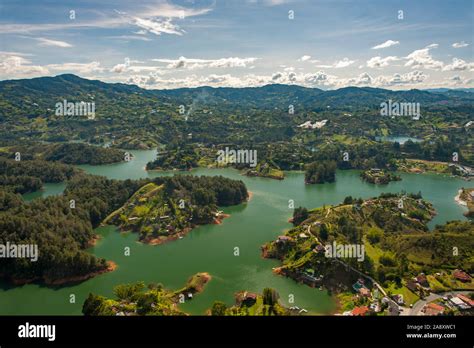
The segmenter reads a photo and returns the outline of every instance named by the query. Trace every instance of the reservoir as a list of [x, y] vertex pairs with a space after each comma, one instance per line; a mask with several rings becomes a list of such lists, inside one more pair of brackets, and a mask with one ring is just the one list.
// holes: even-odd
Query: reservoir
[[[409, 174], [401, 173], [402, 181], [392, 182], [384, 186], [378, 186], [364, 182], [359, 177], [360, 170], [338, 171], [335, 183], [318, 185], [305, 185], [303, 172], [289, 172], [283, 181], [264, 178], [242, 176], [236, 169], [207, 169], [201, 168], [191, 171], [192, 175], [219, 175], [244, 181], [254, 197], [247, 203], [223, 209], [230, 217], [223, 220], [222, 225], [209, 225], [197, 227], [182, 239], [156, 246], [146, 245], [137, 242], [137, 235], [130, 233], [120, 233], [115, 226], [101, 227], [95, 230], [102, 237], [89, 252], [117, 263], [118, 267], [115, 271], [97, 276], [82, 283], [55, 288], [35, 284], [13, 287], [7, 284], [0, 284], [0, 315], [24, 314], [63, 315], [80, 315], [84, 300], [90, 292], [106, 296], [113, 296], [113, 287], [119, 284], [139, 281], [159, 283], [170, 289], [177, 289], [183, 286], [189, 277], [198, 272], [208, 272], [213, 277], [202, 293], [179, 307], [190, 314], [201, 315], [217, 300], [233, 305], [235, 292], [243, 290], [260, 292], [266, 287], [274, 288], [279, 292], [281, 304], [308, 309], [309, 314], [329, 314], [334, 312], [336, 304], [328, 292], [299, 284], [292, 280], [272, 273], [272, 268], [279, 265], [279, 261], [263, 259], [260, 252], [261, 245], [274, 239], [292, 226], [287, 221], [294, 211], [289, 206], [289, 200], [294, 200], [294, 207], [303, 206], [310, 208], [340, 203], [347, 196], [366, 198], [376, 196], [383, 192], [422, 192], [424, 198], [433, 203], [438, 214], [429, 225], [431, 229], [436, 225], [451, 220], [464, 219], [464, 208], [456, 204], [454, 198], [461, 187], [474, 187], [474, 183], [446, 176], [433, 174]], [[90, 173], [116, 179], [134, 179], [164, 175], [171, 175], [175, 173], [146, 172], [144, 168], [147, 162], [155, 158], [156, 151], [133, 151], [133, 161], [116, 164], [96, 166], [83, 165], [79, 167]], [[43, 191], [25, 195], [26, 200], [54, 194], [61, 194], [65, 184], [46, 184]], [[130, 247], [131, 256], [124, 256], [124, 247]], [[289, 294], [294, 296], [295, 303], [288, 304]], [[239, 247], [240, 255], [234, 256], [234, 247]], [[75, 303], [70, 303], [70, 295], [75, 295]]]

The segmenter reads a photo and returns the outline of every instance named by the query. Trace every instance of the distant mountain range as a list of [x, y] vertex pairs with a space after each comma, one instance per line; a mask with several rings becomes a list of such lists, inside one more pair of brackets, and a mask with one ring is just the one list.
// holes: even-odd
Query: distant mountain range
[[191, 105], [195, 103], [214, 105], [231, 105], [237, 103], [241, 107], [259, 108], [282, 107], [286, 108], [290, 105], [301, 107], [310, 108], [314, 110], [332, 108], [373, 108], [388, 100], [404, 102], [417, 102], [423, 106], [432, 105], [471, 105], [474, 101], [473, 89], [451, 90], [444, 89], [395, 91], [378, 88], [362, 87], [348, 87], [335, 90], [326, 91], [316, 88], [308, 88], [295, 85], [287, 85], [275, 84], [258, 87], [234, 88], [214, 87], [181, 88], [172, 90], [147, 90], [134, 85], [118, 83], [107, 83], [96, 80], [89, 80], [70, 74], [65, 74], [52, 77], [42, 77], [38, 78], [0, 81], [0, 102], [2, 106], [0, 116], [6, 117], [9, 111], [24, 112], [35, 114], [38, 108], [54, 108], [54, 104], [64, 99], [75, 102], [107, 99], [115, 104], [124, 105], [128, 103], [134, 106], [169, 104], [180, 105]]

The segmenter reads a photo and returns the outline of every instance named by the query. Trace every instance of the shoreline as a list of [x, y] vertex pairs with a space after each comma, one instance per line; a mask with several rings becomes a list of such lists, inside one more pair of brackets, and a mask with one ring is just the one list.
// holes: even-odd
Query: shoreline
[[58, 279], [54, 280], [42, 278], [18, 279], [11, 279], [11, 282], [15, 285], [20, 286], [35, 283], [33, 282], [39, 281], [39, 283], [49, 286], [57, 286], [68, 285], [82, 282], [102, 274], [114, 271], [116, 270], [118, 266], [115, 262], [111, 261], [107, 261], [107, 266], [105, 269], [78, 276], [72, 276]]
[[[183, 237], [183, 238], [195, 228], [199, 226], [212, 225], [210, 224], [218, 225], [222, 224], [222, 220], [231, 216], [230, 214], [221, 213], [219, 216], [215, 217], [213, 221], [208, 224], [199, 225], [194, 225], [191, 227], [187, 227], [181, 231], [170, 236], [165, 236], [148, 239], [141, 240], [137, 240], [138, 243], [149, 245], [159, 245], [164, 244], [168, 242], [180, 239], [179, 237]], [[131, 231], [120, 231], [123, 232], [129, 232], [136, 233]]]
[[462, 206], [467, 207], [467, 202], [461, 199], [461, 197], [460, 197], [463, 191], [462, 189], [459, 189], [457, 194], [454, 199], [456, 202], [458, 204]]

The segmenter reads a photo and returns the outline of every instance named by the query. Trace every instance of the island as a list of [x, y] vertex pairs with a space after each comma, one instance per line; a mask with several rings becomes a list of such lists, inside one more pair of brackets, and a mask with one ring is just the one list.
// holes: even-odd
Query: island
[[139, 234], [139, 240], [144, 243], [156, 245], [181, 238], [191, 231], [195, 226], [214, 223], [219, 224], [222, 219], [228, 216], [217, 207], [240, 204], [248, 200], [249, 195], [243, 182], [229, 179], [220, 176], [210, 177], [202, 177], [178, 175], [171, 178], [157, 178], [141, 187], [118, 209], [104, 219], [103, 224], [113, 224], [119, 226], [124, 231], [131, 231]]
[[388, 172], [377, 168], [372, 168], [361, 173], [361, 178], [366, 181], [370, 183], [375, 184], [385, 185], [392, 181], [400, 181], [401, 177], [393, 173]]

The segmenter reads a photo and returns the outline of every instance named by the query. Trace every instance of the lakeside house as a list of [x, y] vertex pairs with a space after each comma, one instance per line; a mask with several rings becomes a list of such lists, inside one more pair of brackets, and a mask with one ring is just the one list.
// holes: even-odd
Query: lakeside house
[[288, 236], [282, 235], [277, 238], [276, 243], [278, 245], [286, 245], [293, 242], [294, 241], [293, 238], [292, 238]]
[[300, 278], [304, 283], [309, 285], [310, 286], [314, 287], [321, 284], [323, 276], [321, 275], [318, 277], [315, 276], [315, 271], [312, 269], [306, 269], [305, 271], [300, 274]]
[[240, 307], [240, 305], [244, 305], [248, 307], [250, 307], [254, 305], [256, 303], [258, 295], [255, 293], [254, 293], [246, 291], [242, 293], [239, 293], [236, 298], [237, 303]]

